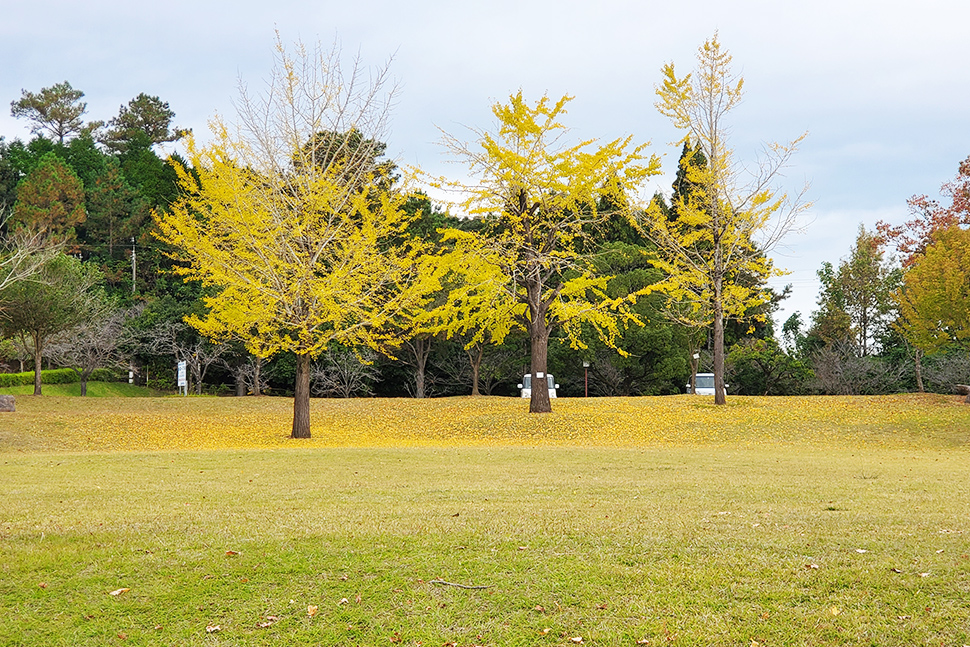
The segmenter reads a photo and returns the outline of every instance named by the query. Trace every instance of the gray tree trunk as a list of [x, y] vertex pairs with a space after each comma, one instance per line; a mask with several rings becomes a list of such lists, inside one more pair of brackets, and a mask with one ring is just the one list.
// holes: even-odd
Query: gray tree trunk
[[310, 358], [309, 354], [297, 355], [295, 387], [294, 392], [294, 417], [291, 438], [311, 438], [310, 425]]
[[42, 358], [43, 342], [40, 334], [35, 333], [33, 336], [34, 346], [34, 390], [33, 395], [37, 396], [42, 395]]
[[533, 325], [530, 334], [530, 343], [532, 386], [530, 405], [530, 413], [551, 413], [551, 402], [547, 385], [547, 366], [549, 333], [540, 320], [539, 325]]
[[484, 344], [480, 344], [470, 350], [466, 350], [472, 370], [472, 396], [480, 396], [479, 383], [480, 367], [482, 362], [484, 351]]
[[713, 339], [715, 398], [715, 405], [722, 405], [726, 404], [726, 396], [724, 375], [725, 371], [724, 326], [724, 316], [722, 303], [719, 296], [715, 296], [713, 307]]

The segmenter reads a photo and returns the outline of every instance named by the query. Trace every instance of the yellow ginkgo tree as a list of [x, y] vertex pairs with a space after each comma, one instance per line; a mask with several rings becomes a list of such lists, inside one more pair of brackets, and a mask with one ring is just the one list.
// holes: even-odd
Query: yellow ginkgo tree
[[744, 79], [731, 71], [731, 57], [714, 36], [699, 48], [695, 73], [678, 78], [671, 63], [663, 68], [663, 81], [656, 89], [658, 110], [686, 134], [679, 144], [686, 142], [701, 153], [706, 163], [694, 163], [689, 155], [682, 163], [682, 170], [693, 190], [683, 193], [672, 207], [673, 217], [653, 203], [644, 215], [643, 230], [658, 248], [656, 265], [667, 277], [659, 286], [674, 300], [685, 302], [688, 311], [704, 313], [712, 323], [716, 404], [725, 404], [724, 365], [724, 318], [740, 317], [764, 304], [769, 297], [762, 286], [765, 279], [782, 274], [766, 255], [795, 225], [797, 215], [809, 206], [798, 197], [792, 200], [770, 186], [791, 157], [802, 138], [786, 145], [772, 144], [755, 173], [749, 175], [739, 166], [727, 141], [726, 115], [740, 103]]
[[206, 314], [187, 321], [209, 339], [241, 339], [252, 354], [262, 359], [284, 351], [297, 356], [292, 438], [310, 437], [310, 362], [332, 343], [381, 349], [394, 344], [393, 333], [385, 326], [423, 292], [416, 261], [420, 249], [404, 235], [408, 219], [402, 207], [404, 196], [394, 188], [388, 164], [379, 161], [385, 147], [377, 138], [383, 128], [389, 99], [384, 71], [370, 77], [356, 65], [345, 75], [341, 69], [339, 52], [299, 49], [293, 57], [278, 43], [277, 66], [263, 93], [254, 98], [242, 90], [237, 127], [232, 130], [219, 119], [213, 120], [213, 142], [203, 147], [188, 140], [189, 169], [179, 168], [180, 197], [167, 211], [155, 213], [160, 238], [171, 246], [178, 273], [207, 287]]
[[631, 308], [639, 294], [610, 299], [606, 292], [608, 277], [595, 274], [589, 255], [595, 248], [595, 229], [612, 213], [631, 210], [629, 196], [636, 196], [646, 178], [659, 171], [659, 160], [644, 154], [645, 145], [633, 146], [631, 136], [596, 146], [594, 140], [566, 143], [567, 130], [561, 120], [572, 97], [551, 100], [545, 96], [532, 105], [518, 93], [492, 107], [498, 122], [496, 131], [475, 130], [476, 139], [471, 144], [445, 134], [444, 145], [469, 168], [472, 180], [440, 184], [458, 192], [457, 209], [485, 221], [477, 232], [449, 232], [454, 251], [442, 257], [438, 270], [463, 277], [437, 314], [448, 333], [472, 332], [473, 340], [482, 341], [486, 335], [498, 344], [513, 327], [526, 330], [530, 342], [532, 389], [530, 412], [552, 411], [546, 384], [548, 342], [553, 331], [559, 328], [576, 348], [582, 347], [582, 329], [594, 329], [605, 342], [614, 347], [621, 326], [640, 323]]
[[970, 231], [954, 225], [933, 233], [923, 253], [914, 255], [912, 264], [903, 276], [904, 285], [897, 293], [900, 317], [896, 325], [910, 342], [927, 354], [955, 348], [970, 349]]

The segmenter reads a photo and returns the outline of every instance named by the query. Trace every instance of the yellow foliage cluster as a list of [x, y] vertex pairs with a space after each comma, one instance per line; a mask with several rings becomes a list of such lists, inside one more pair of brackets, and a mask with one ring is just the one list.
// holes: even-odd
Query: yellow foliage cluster
[[343, 181], [344, 165], [320, 168], [311, 161], [299, 165], [300, 173], [259, 174], [235, 161], [241, 144], [231, 139], [222, 128], [215, 143], [199, 150], [190, 137], [188, 147], [192, 170], [177, 166], [182, 196], [163, 213], [155, 214], [159, 238], [173, 246], [172, 257], [181, 263], [174, 272], [217, 289], [215, 296], [204, 297], [207, 315], [187, 317], [187, 321], [210, 339], [242, 339], [253, 354], [265, 358], [283, 350], [316, 357], [332, 340], [377, 346], [389, 338], [375, 333], [389, 318], [415, 298], [411, 271], [418, 247], [389, 245], [388, 240], [401, 234], [409, 218], [401, 209], [405, 194], [373, 191], [375, 171], [369, 169], [359, 181], [349, 184]]
[[[659, 158], [645, 154], [646, 144], [634, 145], [632, 136], [598, 144], [593, 139], [569, 146], [561, 141], [569, 95], [552, 102], [546, 95], [531, 105], [519, 91], [506, 104], [494, 103], [492, 110], [499, 124], [497, 132], [477, 131], [478, 140], [471, 144], [446, 135], [444, 145], [478, 177], [476, 183], [450, 182], [441, 177], [433, 184], [465, 196], [456, 206], [462, 212], [485, 219], [484, 233], [449, 231], [443, 233], [454, 249], [441, 258], [440, 271], [457, 283], [434, 316], [440, 321], [437, 331], [471, 333], [475, 344], [487, 336], [499, 344], [512, 327], [529, 331], [533, 346], [557, 327], [563, 331], [574, 348], [584, 348], [583, 325], [593, 328], [610, 347], [615, 347], [621, 325], [641, 323], [631, 308], [639, 294], [612, 299], [606, 295], [607, 276], [596, 275], [588, 251], [597, 244], [591, 233], [612, 218], [630, 220], [633, 201], [646, 179], [661, 172]], [[545, 366], [532, 366], [532, 371], [545, 371]]]
[[970, 346], [970, 255], [970, 232], [957, 226], [936, 232], [933, 241], [904, 275], [904, 286], [898, 295], [901, 318], [901, 329], [915, 345], [929, 354], [951, 346]]
[[957, 398], [934, 395], [908, 395], [861, 397], [734, 397], [727, 407], [714, 407], [712, 398], [686, 395], [668, 397], [560, 399], [553, 415], [525, 416], [526, 402], [515, 398], [467, 397], [432, 399], [312, 399], [313, 439], [295, 441], [288, 438], [291, 399], [270, 397], [246, 398], [31, 398], [18, 401], [18, 411], [8, 418], [6, 435], [0, 438], [0, 451], [16, 446], [14, 436], [21, 438], [20, 446], [46, 450], [95, 451], [135, 451], [252, 448], [459, 446], [615, 446], [638, 447], [710, 445], [740, 448], [790, 443], [817, 446], [856, 446], [915, 447], [960, 444], [970, 442], [970, 409]]
[[[697, 72], [678, 78], [671, 63], [663, 67], [664, 81], [657, 89], [657, 109], [686, 134], [682, 142], [690, 146], [690, 152], [682, 162], [681, 171], [690, 188], [674, 205], [677, 217], [672, 219], [655, 202], [651, 204], [646, 220], [648, 233], [662, 250], [656, 265], [668, 275], [662, 289], [675, 298], [710, 305], [718, 300], [725, 315], [740, 315], [764, 303], [765, 295], [760, 287], [739, 279], [745, 275], [763, 280], [786, 273], [775, 268], [765, 254], [792, 226], [794, 217], [809, 205], [797, 202], [791, 205], [787, 195], [770, 188], [771, 181], [790, 158], [804, 136], [787, 145], [774, 143], [767, 147], [768, 158], [760, 163], [759, 173], [744, 183], [727, 140], [726, 114], [742, 100], [743, 79], [731, 71], [731, 57], [714, 36], [699, 49]], [[772, 229], [771, 220], [780, 216], [782, 220]]]

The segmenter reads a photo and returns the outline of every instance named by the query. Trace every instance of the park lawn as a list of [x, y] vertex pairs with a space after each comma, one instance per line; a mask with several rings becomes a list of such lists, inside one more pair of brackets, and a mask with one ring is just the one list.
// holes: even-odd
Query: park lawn
[[180, 449], [454, 446], [604, 446], [627, 447], [710, 445], [740, 448], [782, 443], [838, 448], [967, 446], [970, 441], [970, 407], [954, 396], [904, 394], [878, 397], [732, 397], [726, 407], [714, 407], [712, 397], [690, 395], [634, 398], [566, 398], [555, 401], [552, 414], [527, 415], [528, 401], [502, 397], [418, 399], [311, 399], [311, 439], [299, 442], [288, 438], [292, 424], [292, 399], [275, 397], [218, 398], [210, 397], [94, 398], [43, 396], [19, 396], [15, 413], [0, 416], [0, 451], [146, 451]]
[[[163, 393], [155, 389], [118, 382], [111, 382], [89, 381], [87, 385], [87, 397], [160, 397]], [[42, 384], [42, 391], [45, 396], [80, 396], [81, 383], [71, 383], [69, 384]], [[0, 388], [0, 394], [8, 394], [16, 396], [32, 396], [34, 387], [30, 385], [19, 385]]]
[[17, 399], [18, 411], [5, 419], [0, 455], [0, 604], [7, 613], [0, 627], [0, 644], [301, 645], [970, 645], [970, 492], [969, 409], [953, 398], [910, 396], [887, 398], [734, 399], [726, 409], [685, 397], [558, 401], [553, 416], [527, 416], [524, 403], [508, 399], [314, 401], [314, 440], [286, 440], [290, 401], [267, 398]]

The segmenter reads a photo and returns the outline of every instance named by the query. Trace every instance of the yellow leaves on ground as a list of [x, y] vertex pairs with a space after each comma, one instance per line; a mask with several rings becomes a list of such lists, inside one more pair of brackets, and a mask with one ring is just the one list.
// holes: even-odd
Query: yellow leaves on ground
[[323, 447], [492, 446], [620, 446], [707, 445], [745, 447], [782, 443], [819, 445], [908, 447], [964, 444], [970, 440], [970, 408], [954, 397], [911, 394], [873, 397], [732, 397], [727, 407], [715, 407], [711, 398], [695, 396], [624, 398], [565, 398], [558, 400], [554, 414], [527, 414], [528, 402], [517, 398], [463, 397], [432, 399], [312, 399], [313, 439], [296, 441], [289, 438], [292, 400], [285, 398], [23, 398], [17, 412], [4, 417], [5, 431], [0, 436], [0, 451], [15, 449], [27, 451], [127, 451], [242, 448]]

